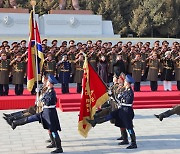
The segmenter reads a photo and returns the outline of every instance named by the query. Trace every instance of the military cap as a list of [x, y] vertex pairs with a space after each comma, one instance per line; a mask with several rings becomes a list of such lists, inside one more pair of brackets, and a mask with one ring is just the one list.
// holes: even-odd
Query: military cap
[[87, 43], [89, 42], [92, 43], [92, 40], [88, 40]]
[[14, 42], [10, 45], [17, 45], [18, 43], [19, 42]]
[[21, 51], [20, 53], [19, 51], [16, 55], [16, 57], [21, 57], [22, 55]]
[[2, 42], [2, 44], [7, 43], [8, 45], [8, 40], [7, 42], [6, 40]]
[[78, 42], [77, 45], [77, 47], [80, 43], [82, 46], [82, 42]]
[[50, 56], [48, 55], [52, 56], [52, 54], [53, 53], [49, 52], [45, 55], [48, 56]]
[[58, 82], [56, 78], [51, 74], [49, 75], [48, 76], [48, 81], [52, 84], [57, 84]]
[[75, 43], [75, 41], [74, 40], [70, 40], [69, 43], [70, 45], [71, 42]]
[[63, 45], [67, 45], [67, 41], [63, 41], [62, 44]]
[[51, 43], [53, 44], [55, 42], [59, 42], [57, 40], [53, 40]]
[[42, 42], [47, 41], [49, 41], [47, 39], [43, 39]]
[[129, 75], [125, 75], [127, 76], [125, 78], [126, 82], [130, 83], [130, 84], [135, 82], [133, 78]]
[[27, 41], [26, 40], [22, 40], [21, 43], [24, 42], [26, 43]]
[[2, 52], [1, 55], [2, 56], [7, 56], [7, 53], [6, 52]]

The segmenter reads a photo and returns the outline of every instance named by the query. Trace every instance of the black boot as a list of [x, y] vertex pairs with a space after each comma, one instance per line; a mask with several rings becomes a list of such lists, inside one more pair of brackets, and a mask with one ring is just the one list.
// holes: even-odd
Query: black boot
[[100, 124], [107, 121], [105, 117], [100, 117], [102, 118], [97, 118], [96, 120], [96, 118], [93, 120], [86, 119], [86, 121], [92, 125], [93, 128], [94, 126], [95, 128], [96, 124]]
[[46, 146], [46, 148], [52, 148], [56, 147], [55, 141], [52, 135], [52, 133], [49, 134], [50, 138], [50, 142], [51, 141], [50, 145]]
[[57, 149], [51, 152], [52, 153], [63, 153], [63, 150], [61, 145], [61, 141], [59, 136], [58, 136], [53, 140], [55, 140], [56, 148]]
[[11, 116], [15, 117], [18, 117], [23, 115], [23, 112], [21, 111], [17, 111], [19, 112], [10, 113], [12, 114], [7, 114], [3, 113], [4, 116], [7, 117], [13, 117]]
[[125, 145], [129, 144], [128, 137], [128, 135], [126, 129], [125, 130], [121, 130], [121, 132], [123, 140], [122, 142], [118, 143], [118, 145]]
[[129, 146], [125, 149], [133, 149], [137, 148], [136, 139], [135, 133], [131, 134], [130, 135], [131, 139], [131, 143], [130, 146]]
[[18, 120], [14, 120], [11, 125], [11, 126], [13, 130], [18, 126], [23, 125], [29, 122], [26, 120], [29, 118], [26, 117]]
[[171, 112], [171, 110], [168, 110], [158, 115], [154, 114], [156, 115], [153, 115], [161, 121], [164, 120], [162, 119], [170, 116], [174, 113]]
[[49, 143], [51, 142], [51, 139], [49, 139], [44, 142]]
[[117, 140], [123, 140], [123, 137], [121, 135], [118, 139], [117, 137]]

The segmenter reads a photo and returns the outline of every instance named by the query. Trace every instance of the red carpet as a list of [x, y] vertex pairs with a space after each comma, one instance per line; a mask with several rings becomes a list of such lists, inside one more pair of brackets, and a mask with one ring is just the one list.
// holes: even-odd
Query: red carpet
[[[159, 85], [159, 88], [157, 92], [151, 92], [149, 86], [142, 86], [141, 88], [141, 92], [135, 92], [134, 108], [136, 109], [155, 108], [168, 108], [180, 103], [180, 91], [177, 91], [176, 86], [173, 86], [173, 91], [167, 92], [168, 91], [163, 91], [163, 87]], [[33, 105], [35, 100], [35, 96], [30, 95], [30, 93], [26, 90], [24, 90], [24, 95], [22, 96], [15, 96], [13, 90], [10, 90], [9, 95], [10, 96], [0, 96], [0, 110], [16, 109], [20, 109], [27, 108]], [[70, 88], [70, 94], [61, 94], [61, 89], [56, 88], [56, 91], [58, 99], [57, 108], [59, 108], [63, 111], [65, 112], [70, 111], [79, 111], [80, 105], [80, 94], [76, 94], [76, 88]]]

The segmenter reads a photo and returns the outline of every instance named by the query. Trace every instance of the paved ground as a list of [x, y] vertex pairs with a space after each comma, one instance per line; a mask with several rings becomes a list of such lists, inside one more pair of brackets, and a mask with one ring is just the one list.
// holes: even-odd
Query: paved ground
[[[153, 110], [147, 109], [145, 110], [135, 110], [136, 116], [134, 122], [137, 139], [138, 149], [132, 150], [127, 150], [125, 146], [119, 146], [116, 138], [119, 137], [119, 129], [114, 126], [108, 122], [97, 126], [90, 130], [89, 137], [85, 139], [79, 135], [77, 130], [78, 112], [61, 113], [58, 109], [58, 113], [61, 121], [62, 131], [60, 135], [62, 139], [62, 145], [65, 153], [83, 154], [87, 153], [94, 154], [106, 153], [104, 154], [121, 153], [154, 154], [180, 154], [180, 117], [176, 116], [173, 116], [161, 122], [154, 118], [152, 114], [167, 110], [165, 109], [155, 109]], [[21, 154], [28, 153], [35, 154], [35, 153], [42, 154], [46, 154], [52, 150], [44, 147], [48, 144], [44, 142], [48, 137], [47, 133], [38, 122], [25, 125], [26, 126], [19, 127], [15, 130], [12, 130], [9, 125], [7, 125], [4, 119], [0, 118], [0, 154]], [[1, 118], [3, 112], [9, 113], [11, 111], [0, 111], [0, 116]]]

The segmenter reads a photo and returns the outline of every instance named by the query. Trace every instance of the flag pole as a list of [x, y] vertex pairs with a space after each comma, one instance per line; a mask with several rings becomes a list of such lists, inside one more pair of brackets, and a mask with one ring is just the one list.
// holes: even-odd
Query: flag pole
[[35, 16], [35, 12], [36, 0], [31, 0], [30, 3], [32, 5], [33, 11], [33, 25], [34, 29], [32, 30], [34, 30], [35, 44], [35, 57], [36, 61], [35, 59], [36, 63], [36, 77], [37, 83], [36, 81], [37, 86], [36, 91], [36, 101], [40, 100], [39, 99], [39, 90], [38, 75], [39, 75], [38, 72], [38, 59], [37, 46], [36, 31], [37, 30]]

